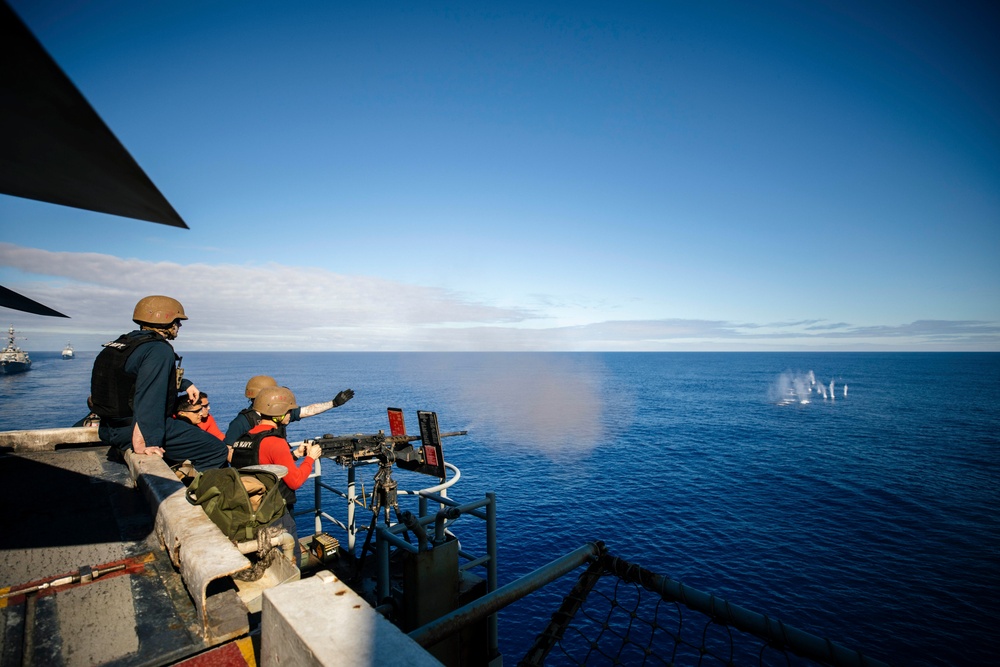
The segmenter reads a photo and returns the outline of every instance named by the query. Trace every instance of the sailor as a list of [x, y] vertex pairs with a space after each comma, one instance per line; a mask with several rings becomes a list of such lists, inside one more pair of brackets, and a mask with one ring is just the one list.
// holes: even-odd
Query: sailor
[[[276, 381], [273, 377], [265, 375], [258, 375], [249, 379], [245, 388], [245, 395], [250, 401], [251, 405], [243, 410], [232, 420], [227, 429], [225, 437], [226, 444], [231, 446], [241, 437], [261, 422], [261, 415], [254, 409], [253, 404], [259, 392], [264, 388], [278, 386]], [[339, 392], [332, 400], [308, 405], [304, 407], [295, 407], [290, 413], [289, 422], [298, 421], [303, 418], [313, 416], [342, 405], [353, 398], [355, 392], [351, 389], [346, 389]]]
[[284, 466], [288, 472], [279, 482], [287, 508], [279, 524], [295, 538], [294, 553], [295, 563], [298, 567], [301, 552], [293, 512], [293, 507], [296, 499], [295, 492], [310, 476], [314, 463], [322, 453], [321, 447], [314, 443], [300, 445], [293, 454], [286, 439], [285, 428], [291, 420], [291, 413], [299, 407], [291, 390], [286, 387], [271, 386], [260, 389], [253, 402], [253, 408], [260, 417], [260, 422], [233, 444], [232, 466], [241, 468], [252, 465], [274, 464]]
[[202, 420], [198, 425], [200, 429], [209, 433], [216, 437], [220, 440], [224, 440], [224, 436], [216, 421], [210, 412], [210, 402], [206, 393], [200, 393], [201, 414]]
[[183, 420], [200, 428], [203, 420], [202, 413], [203, 409], [200, 401], [193, 400], [185, 393], [177, 397], [175, 411], [175, 419]]
[[95, 360], [92, 376], [91, 397], [95, 413], [101, 416], [100, 440], [122, 452], [131, 449], [137, 454], [162, 456], [169, 463], [182, 463], [187, 460], [198, 470], [226, 466], [230, 449], [222, 442], [187, 421], [172, 418], [178, 392], [185, 392], [192, 402], [197, 402], [200, 392], [183, 374], [178, 358], [169, 342], [177, 337], [182, 321], [188, 319], [181, 304], [171, 297], [156, 295], [143, 298], [135, 306], [133, 320], [140, 328], [106, 344]]

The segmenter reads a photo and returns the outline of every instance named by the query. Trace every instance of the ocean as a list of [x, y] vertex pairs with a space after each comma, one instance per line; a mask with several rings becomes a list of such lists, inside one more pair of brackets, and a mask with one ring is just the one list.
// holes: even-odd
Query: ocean
[[[437, 411], [442, 431], [468, 430], [468, 435], [444, 440], [445, 458], [462, 471], [449, 496], [471, 502], [490, 490], [497, 492], [500, 582], [506, 584], [586, 542], [601, 539], [611, 553], [736, 604], [898, 665], [968, 665], [993, 663], [1000, 650], [996, 628], [1000, 615], [1000, 353], [184, 353], [185, 376], [209, 394], [213, 413], [223, 428], [246, 403], [242, 388], [250, 375], [269, 373], [294, 390], [301, 405], [331, 399], [340, 389], [353, 388], [357, 396], [345, 406], [290, 425], [288, 439], [387, 430], [386, 407], [403, 408], [410, 432], [417, 432], [416, 410]], [[93, 352], [79, 351], [76, 360], [62, 360], [57, 353], [32, 353], [33, 370], [23, 375], [0, 376], [0, 430], [65, 426], [84, 416]], [[517, 662], [572, 581], [513, 604], [500, 615], [500, 642], [507, 661]], [[326, 461], [323, 477], [342, 486], [343, 469]], [[399, 476], [400, 488], [418, 488], [430, 479]], [[462, 521], [455, 530], [473, 552], [481, 539], [465, 535]], [[311, 532], [312, 519], [301, 517], [300, 532]], [[360, 468], [358, 477], [369, 482], [374, 468]]]

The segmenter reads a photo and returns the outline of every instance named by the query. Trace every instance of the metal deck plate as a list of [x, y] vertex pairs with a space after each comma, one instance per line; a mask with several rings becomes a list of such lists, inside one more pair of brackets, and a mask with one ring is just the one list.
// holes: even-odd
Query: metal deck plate
[[157, 664], [181, 658], [205, 648], [195, 607], [153, 531], [154, 522], [145, 498], [133, 485], [126, 466], [106, 460], [106, 446], [51, 451], [0, 454], [0, 508], [0, 593], [40, 583], [90, 567], [116, 563], [128, 565], [125, 569], [106, 574], [90, 582], [43, 589], [33, 594], [0, 597], [0, 666], [21, 665]]

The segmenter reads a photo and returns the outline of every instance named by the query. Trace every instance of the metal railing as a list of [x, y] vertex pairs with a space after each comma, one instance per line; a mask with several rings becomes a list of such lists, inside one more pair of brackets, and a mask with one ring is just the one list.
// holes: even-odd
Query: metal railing
[[[390, 596], [390, 570], [389, 565], [390, 547], [394, 546], [414, 554], [430, 549], [446, 540], [450, 534], [448, 527], [464, 516], [472, 516], [485, 521], [486, 533], [486, 554], [478, 557], [459, 548], [458, 555], [467, 561], [459, 569], [466, 570], [480, 566], [486, 567], [487, 597], [495, 593], [498, 585], [496, 529], [496, 500], [494, 492], [487, 492], [484, 499], [466, 504], [460, 504], [448, 498], [427, 492], [419, 494], [420, 504], [420, 516], [404, 517], [404, 521], [388, 527], [379, 526], [376, 543], [377, 565], [377, 594], [380, 601]], [[498, 648], [498, 625], [495, 611], [481, 614], [474, 619], [455, 621], [457, 630], [473, 620], [479, 620], [488, 616], [487, 638], [490, 655], [496, 655]], [[403, 539], [399, 534], [411, 529], [418, 537], [418, 542], [414, 544]], [[427, 513], [428, 500], [436, 503], [442, 508], [432, 515]], [[433, 537], [428, 536], [425, 527], [433, 523], [435, 528]], [[443, 618], [452, 618], [454, 612]]]
[[[357, 469], [378, 463], [374, 461], [359, 462], [353, 465], [345, 466], [347, 475], [346, 490], [342, 490], [324, 481], [322, 477], [323, 459], [319, 458], [315, 463], [310, 478], [314, 480], [313, 506], [293, 513], [296, 517], [310, 515], [314, 517], [314, 529], [316, 533], [323, 532], [323, 520], [329, 522], [347, 534], [346, 550], [353, 555], [356, 551], [358, 530], [367, 531], [369, 526], [364, 524], [359, 527], [357, 523], [357, 510], [358, 506], [367, 511], [371, 511], [370, 503], [375, 493], [374, 489], [366, 492], [362, 482], [360, 492], [357, 477]], [[424, 517], [427, 513], [427, 499], [436, 497], [442, 505], [448, 503], [447, 490], [456, 484], [461, 478], [461, 472], [455, 465], [445, 462], [445, 467], [451, 474], [451, 478], [439, 479], [437, 484], [418, 490], [398, 490], [398, 496], [413, 496], [419, 498], [419, 516]], [[344, 500], [346, 504], [346, 522], [330, 514], [323, 509], [323, 496], [324, 490]]]
[[[483, 499], [463, 505], [446, 496], [447, 491], [461, 479], [461, 470], [446, 461], [445, 468], [451, 473], [450, 477], [424, 489], [397, 491], [398, 497], [409, 497], [417, 501], [417, 513], [402, 512], [403, 521], [389, 525], [372, 524], [375, 529], [376, 579], [376, 600], [380, 604], [390, 597], [391, 587], [389, 559], [392, 546], [415, 554], [455, 537], [450, 528], [463, 517], [473, 517], [483, 521], [485, 529], [485, 554], [477, 555], [458, 546], [459, 570], [466, 571], [483, 566], [486, 574], [486, 596], [490, 597], [498, 589], [497, 554], [496, 500], [494, 492], [487, 492]], [[369, 531], [369, 525], [357, 525], [357, 507], [372, 512], [376, 489], [366, 491], [357, 481], [357, 468], [371, 464], [367, 462], [346, 466], [346, 489], [341, 489], [323, 480], [321, 459], [316, 462], [311, 476], [314, 480], [314, 506], [294, 514], [315, 516], [315, 532], [323, 532], [324, 520], [347, 533], [347, 550], [353, 557], [357, 546], [358, 530]], [[496, 655], [498, 648], [498, 621], [494, 612], [477, 614], [477, 619], [487, 617], [487, 638], [490, 655]], [[323, 509], [324, 492], [332, 494], [346, 502], [346, 521], [342, 521]], [[417, 542], [413, 544], [400, 535], [408, 531], [417, 536]], [[452, 620], [446, 626], [460, 628], [464, 623]], [[437, 506], [431, 514], [431, 506]], [[427, 531], [433, 523], [433, 531]]]
[[705, 665], [781, 664], [788, 665], [814, 664], [842, 667], [887, 667], [885, 663], [861, 652], [790, 626], [781, 621], [736, 605], [604, 552], [601, 544], [602, 553], [581, 576], [519, 665], [523, 667], [538, 667], [542, 665], [640, 664]]

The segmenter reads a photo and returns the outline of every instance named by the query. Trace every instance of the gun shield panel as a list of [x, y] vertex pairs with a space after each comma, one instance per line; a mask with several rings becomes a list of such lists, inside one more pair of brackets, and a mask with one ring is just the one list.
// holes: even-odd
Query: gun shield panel
[[418, 411], [418, 420], [420, 429], [423, 455], [427, 473], [442, 479], [446, 477], [443, 450], [437, 416], [436, 412]]

